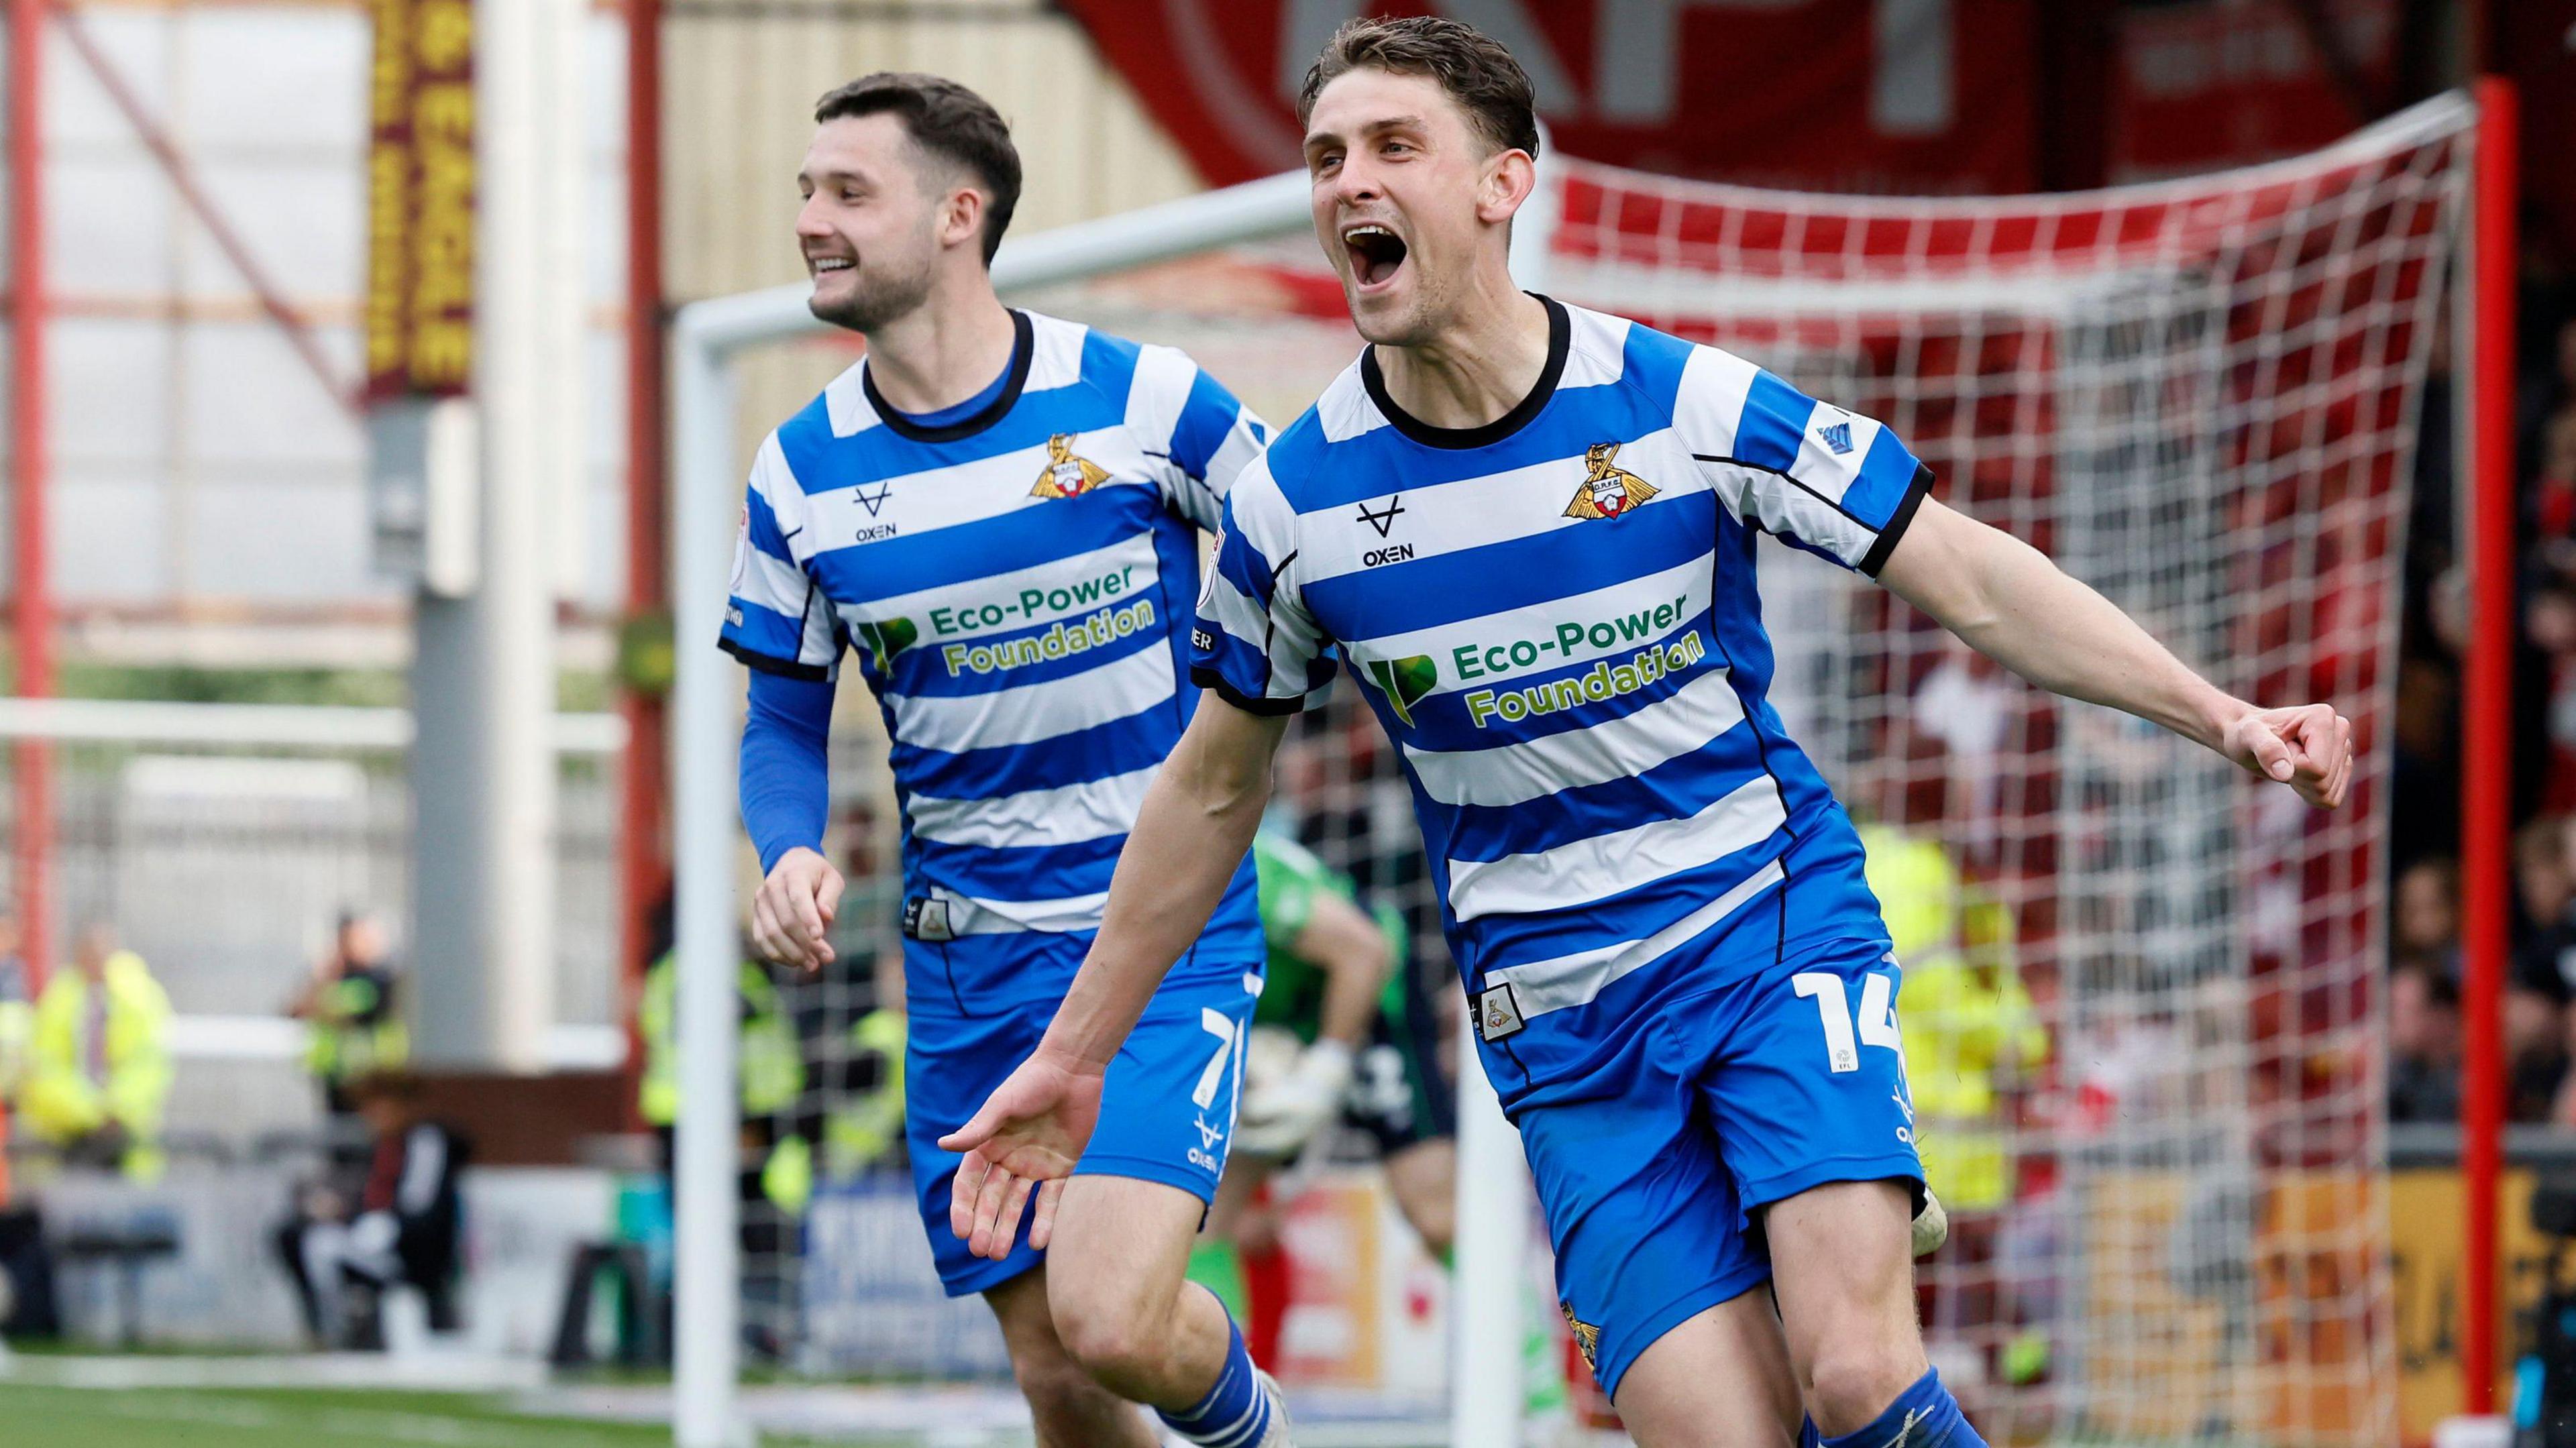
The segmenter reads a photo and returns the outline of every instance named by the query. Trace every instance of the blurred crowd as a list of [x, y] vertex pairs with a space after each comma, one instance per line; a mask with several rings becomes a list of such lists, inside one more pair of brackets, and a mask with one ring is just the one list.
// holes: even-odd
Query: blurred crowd
[[[2576, 267], [2527, 238], [2516, 395], [2518, 568], [2513, 737], [2512, 951], [2505, 1014], [2509, 1119], [2576, 1128], [2576, 799]], [[2407, 606], [2402, 630], [2390, 828], [2390, 1117], [2397, 1122], [2451, 1122], [2460, 1111], [2462, 957], [2459, 865], [2462, 669], [2468, 634], [2454, 458], [2451, 370], [2445, 347], [2426, 397], [2406, 564]]]

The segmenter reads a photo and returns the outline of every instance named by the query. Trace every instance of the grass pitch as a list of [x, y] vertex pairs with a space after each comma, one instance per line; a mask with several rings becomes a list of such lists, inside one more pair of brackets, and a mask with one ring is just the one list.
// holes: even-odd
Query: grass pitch
[[[191, 1389], [101, 1390], [0, 1383], [0, 1439], [15, 1448], [350, 1448], [637, 1448], [669, 1444], [668, 1428], [531, 1417], [513, 1413], [503, 1399], [447, 1393]], [[798, 1441], [769, 1438], [765, 1446]]]

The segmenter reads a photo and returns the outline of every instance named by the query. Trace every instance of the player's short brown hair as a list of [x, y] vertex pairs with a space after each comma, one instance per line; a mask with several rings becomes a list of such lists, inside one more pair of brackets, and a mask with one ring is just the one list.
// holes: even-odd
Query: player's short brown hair
[[944, 77], [918, 72], [877, 72], [852, 80], [826, 93], [816, 104], [814, 119], [818, 125], [836, 119], [888, 113], [901, 117], [912, 140], [926, 154], [968, 170], [989, 195], [982, 239], [983, 256], [989, 265], [1014, 212], [1022, 187], [1022, 165], [1007, 124], [988, 101], [972, 89]]
[[1373, 68], [1397, 74], [1431, 76], [1466, 113], [1477, 130], [1496, 150], [1519, 149], [1536, 158], [1540, 148], [1532, 84], [1506, 47], [1470, 25], [1442, 17], [1404, 17], [1387, 19], [1363, 18], [1347, 22], [1331, 38], [1306, 76], [1298, 98], [1297, 113], [1301, 127], [1309, 121], [1318, 94], [1334, 79], [1354, 69]]

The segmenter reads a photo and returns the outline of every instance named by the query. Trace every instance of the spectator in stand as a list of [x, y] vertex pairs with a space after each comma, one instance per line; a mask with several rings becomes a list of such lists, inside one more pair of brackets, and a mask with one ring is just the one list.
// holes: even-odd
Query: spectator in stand
[[14, 1100], [29, 1065], [34, 1027], [34, 1009], [29, 976], [23, 956], [23, 940], [15, 913], [0, 907], [0, 1104]]
[[2513, 843], [2516, 918], [2514, 958], [2505, 1001], [2504, 1028], [2509, 1072], [2509, 1112], [2516, 1121], [2548, 1120], [2567, 1074], [2570, 999], [2576, 995], [2576, 979], [2561, 967], [2562, 937], [2576, 883], [2571, 882], [2565, 848], [2568, 822], [2558, 816], [2542, 816], [2517, 830]]
[[461, 1137], [421, 1113], [422, 1082], [401, 1072], [381, 1072], [355, 1078], [347, 1084], [347, 1097], [372, 1134], [371, 1159], [353, 1196], [328, 1187], [308, 1189], [275, 1240], [314, 1338], [325, 1346], [382, 1351], [381, 1295], [394, 1285], [409, 1284], [422, 1292], [431, 1331], [447, 1332], [458, 1326], [454, 1289], [462, 1263], [459, 1175], [467, 1153]]
[[140, 1181], [157, 1180], [166, 1163], [158, 1138], [172, 1078], [167, 1039], [171, 1014], [168, 998], [138, 953], [118, 948], [111, 926], [93, 922], [77, 938], [72, 969], [53, 971], [34, 1008], [26, 1073], [16, 1105], [34, 1137], [60, 1150], [67, 1161], [115, 1168]]
[[1913, 733], [1938, 742], [1947, 761], [1949, 791], [1944, 812], [1950, 832], [1966, 863], [1991, 867], [1998, 859], [2007, 804], [2006, 792], [2013, 781], [2012, 753], [2028, 695], [2027, 688], [1984, 655], [1954, 644], [1914, 690], [1907, 714]]
[[385, 930], [372, 916], [350, 910], [339, 917], [332, 950], [317, 961], [310, 976], [287, 1006], [287, 1014], [308, 1024], [307, 1068], [321, 1086], [326, 1114], [334, 1118], [351, 1119], [356, 1109], [346, 1090], [350, 1082], [375, 1072], [399, 1070], [408, 1063], [410, 1042], [399, 1008], [399, 975], [392, 963]]
[[2435, 967], [2419, 960], [2401, 964], [2390, 978], [2389, 1114], [2392, 1122], [2450, 1122], [2458, 1120], [2461, 1096], [2460, 1067], [2461, 1025], [2458, 988]]
[[2459, 974], [2459, 875], [2456, 861], [2445, 854], [2421, 859], [2398, 874], [2392, 894], [2392, 954], [2398, 958], [2422, 960], [2452, 978]]

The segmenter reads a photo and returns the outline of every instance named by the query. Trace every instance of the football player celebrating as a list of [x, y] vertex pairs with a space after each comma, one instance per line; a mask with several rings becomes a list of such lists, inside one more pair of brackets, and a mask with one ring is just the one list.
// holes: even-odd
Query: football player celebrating
[[[959, 1179], [1004, 1205], [1074, 1166], [1095, 1121], [1115, 1123], [1102, 1076], [1170, 963], [1186, 954], [1258, 820], [1283, 722], [1329, 684], [1338, 650], [1402, 754], [1489, 1075], [1520, 1132], [1550, 1228], [1563, 1311], [1631, 1433], [1650, 1448], [1785, 1444], [1810, 1431], [1834, 1448], [1965, 1448], [1981, 1441], [1925, 1357], [1913, 1306], [1909, 1224], [1921, 1186], [1894, 1013], [1899, 975], [1852, 825], [1766, 700], [1771, 664], [1753, 573], [1761, 533], [1869, 575], [2034, 684], [2146, 717], [2328, 808], [2342, 800], [2351, 770], [2348, 725], [2325, 705], [2260, 710], [2199, 679], [2111, 604], [2027, 546], [1933, 501], [1930, 474], [1888, 428], [1811, 398], [1737, 356], [1516, 289], [1505, 264], [1508, 225], [1535, 185], [1530, 82], [1501, 46], [1458, 22], [1353, 21], [1327, 45], [1300, 98], [1315, 225], [1369, 348], [1236, 484], [1193, 643], [1207, 704], [1145, 799], [1088, 960], [1036, 1052], [947, 1144], [968, 1152]], [[1373, 525], [1400, 494], [1407, 560], [1385, 563]]]
[[1189, 1441], [1243, 1448], [1288, 1442], [1274, 1384], [1254, 1371], [1223, 1307], [1182, 1277], [1194, 1234], [1219, 1180], [1232, 1127], [1241, 1033], [1259, 996], [1264, 945], [1244, 842], [1236, 842], [1178, 968], [1162, 981], [1105, 1087], [1110, 1121], [1090, 1137], [1074, 1181], [1050, 1183], [1026, 1229], [969, 1230], [977, 1174], [951, 1204], [958, 1157], [935, 1142], [1035, 1046], [1098, 927], [1112, 867], [1148, 785], [1194, 711], [1183, 618], [1196, 592], [1200, 530], [1216, 526], [1226, 486], [1262, 444], [1263, 426], [1184, 355], [1002, 306], [987, 271], [1020, 190], [1020, 162], [1002, 118], [965, 86], [926, 74], [874, 74], [825, 95], [802, 173], [798, 226], [818, 317], [865, 335], [868, 354], [765, 440], [754, 462], [723, 645], [754, 669], [742, 751], [742, 811], [766, 873], [754, 907], [756, 943], [774, 960], [821, 969], [843, 881], [819, 853], [826, 808], [825, 746], [839, 661], [849, 643], [886, 722], [903, 826], [908, 1132], [915, 1181], [946, 1290], [984, 1295], [998, 1318], [1042, 1444], [1153, 1448], [1141, 1402]]

